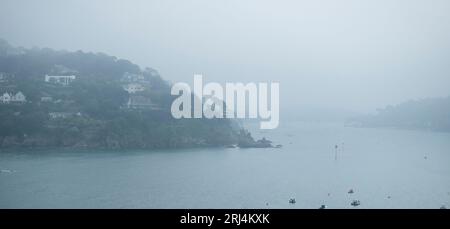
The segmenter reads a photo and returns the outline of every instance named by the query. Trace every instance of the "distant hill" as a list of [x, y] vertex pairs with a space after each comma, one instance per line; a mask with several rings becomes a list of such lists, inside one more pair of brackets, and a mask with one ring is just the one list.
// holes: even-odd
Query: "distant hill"
[[171, 97], [169, 83], [163, 80], [156, 70], [149, 68], [143, 69], [127, 60], [121, 59], [101, 53], [57, 51], [47, 48], [37, 48], [29, 49], [12, 47], [5, 40], [0, 40], [0, 147], [77, 147], [119, 149], [148, 148], [171, 148], [231, 145], [238, 143], [240, 128], [236, 123], [228, 119], [173, 119], [170, 113]]
[[377, 110], [377, 114], [357, 117], [350, 120], [347, 125], [365, 127], [384, 127], [408, 129], [413, 129], [450, 132], [450, 97], [446, 97], [444, 98], [431, 98], [406, 102], [395, 106], [387, 106], [386, 108]]

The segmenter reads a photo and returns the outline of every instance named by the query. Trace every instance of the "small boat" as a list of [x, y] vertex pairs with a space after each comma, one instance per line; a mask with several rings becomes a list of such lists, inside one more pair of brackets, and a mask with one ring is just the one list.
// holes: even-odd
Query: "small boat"
[[439, 208], [442, 209], [447, 209], [445, 205], [443, 205]]
[[354, 192], [353, 188], [352, 190], [351, 188], [348, 192], [349, 194], [353, 194]]
[[359, 206], [360, 205], [360, 201], [358, 200], [353, 200], [351, 204], [353, 206]]
[[319, 209], [326, 209], [328, 207], [325, 205], [321, 205]]
[[289, 201], [290, 204], [295, 204], [296, 202], [295, 198], [291, 198]]

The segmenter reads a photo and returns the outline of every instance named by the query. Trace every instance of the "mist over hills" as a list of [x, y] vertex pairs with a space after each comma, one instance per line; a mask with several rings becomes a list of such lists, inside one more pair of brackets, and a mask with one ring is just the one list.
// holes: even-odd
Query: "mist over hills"
[[450, 132], [450, 97], [443, 97], [441, 98], [431, 98], [416, 100], [412, 100], [394, 106], [390, 105], [381, 109], [377, 109], [376, 114], [358, 116], [348, 120], [348, 125], [362, 127], [378, 127], [393, 128], [410, 129], [425, 130]]
[[170, 94], [170, 84], [163, 79], [156, 70], [149, 68], [142, 69], [129, 61], [102, 53], [56, 51], [48, 48], [35, 48], [29, 49], [12, 47], [5, 40], [0, 40], [0, 130], [0, 147], [78, 147], [115, 149], [200, 147], [205, 146], [222, 146], [237, 143], [240, 129], [238, 124], [228, 119], [174, 119], [170, 113], [170, 105], [173, 98]]

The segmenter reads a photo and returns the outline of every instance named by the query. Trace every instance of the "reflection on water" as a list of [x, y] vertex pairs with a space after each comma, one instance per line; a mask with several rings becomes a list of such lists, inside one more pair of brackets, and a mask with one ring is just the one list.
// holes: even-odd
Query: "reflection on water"
[[[23, 150], [9, 151], [3, 150], [0, 154], [0, 208], [318, 208], [325, 204], [328, 208], [439, 208], [443, 205], [450, 206], [450, 134], [442, 133], [396, 130], [347, 128], [340, 124], [315, 124], [298, 122], [281, 125], [279, 129], [268, 131], [254, 130], [255, 137], [265, 136], [284, 147], [277, 149], [196, 149], [169, 151], [143, 151], [121, 152], [54, 150], [27, 151]], [[361, 205], [351, 206], [356, 199]], [[295, 199], [295, 203], [289, 203], [291, 199]]]

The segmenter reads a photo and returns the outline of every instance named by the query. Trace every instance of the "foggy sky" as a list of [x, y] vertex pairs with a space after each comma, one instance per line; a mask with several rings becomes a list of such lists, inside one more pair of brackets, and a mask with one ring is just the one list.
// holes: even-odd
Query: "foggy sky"
[[311, 107], [363, 112], [369, 112], [386, 105], [425, 97], [448, 96], [450, 92], [450, 1], [446, 0], [353, 0], [267, 1], [255, 0], [211, 1], [163, 0], [159, 1], [107, 0], [0, 0], [0, 37], [17, 46], [31, 47], [35, 46], [74, 51], [79, 50], [105, 53], [130, 60], [144, 67], [156, 68], [164, 78], [173, 82], [184, 81], [192, 84], [193, 73], [203, 73], [205, 81], [232, 82], [280, 81], [281, 112]]

